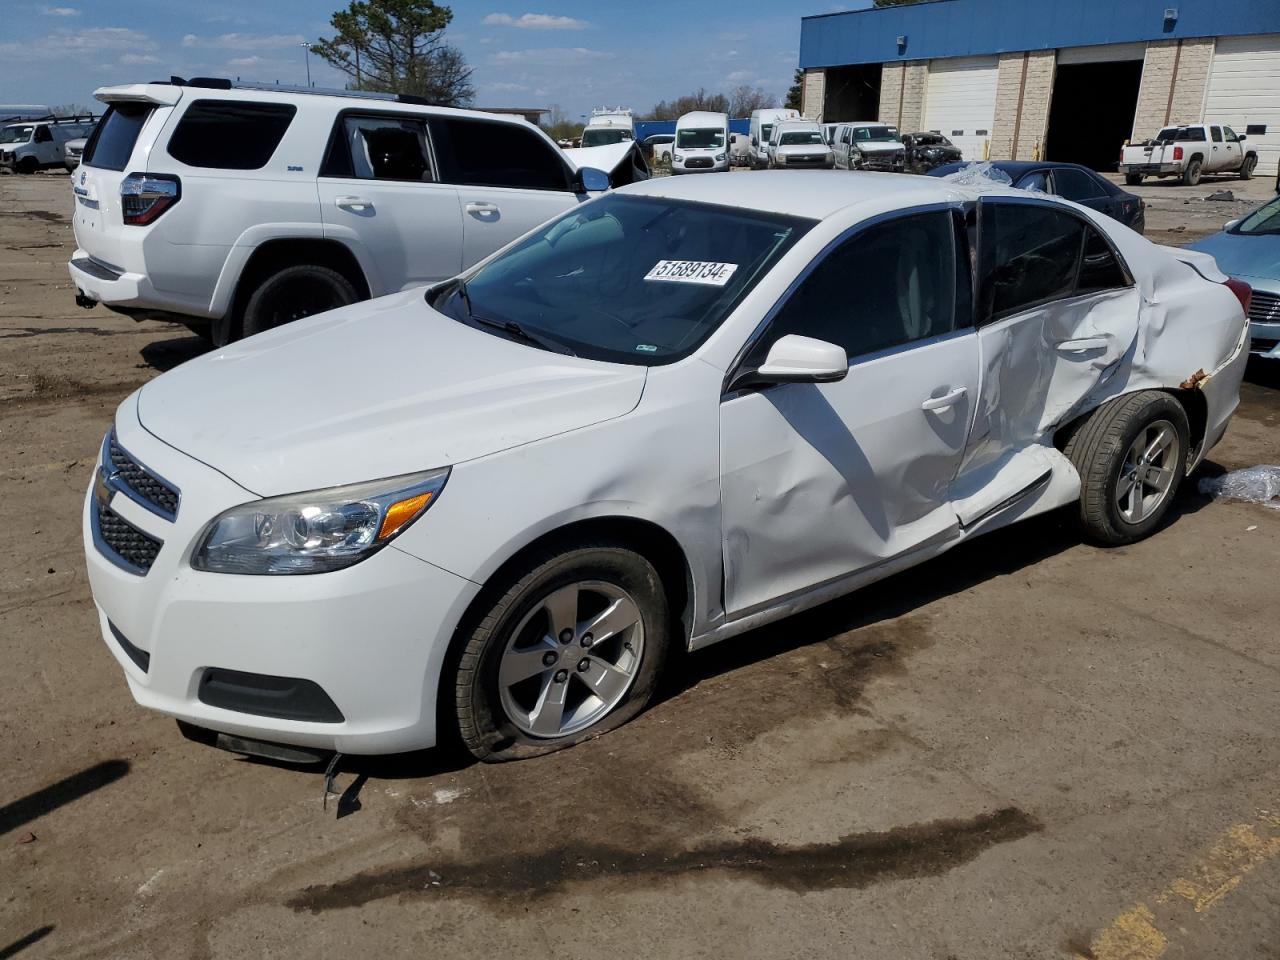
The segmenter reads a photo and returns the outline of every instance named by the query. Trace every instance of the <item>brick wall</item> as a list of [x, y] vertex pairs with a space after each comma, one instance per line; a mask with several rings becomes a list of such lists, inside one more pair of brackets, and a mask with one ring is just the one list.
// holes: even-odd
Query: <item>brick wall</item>
[[821, 121], [823, 116], [823, 111], [825, 92], [825, 71], [820, 69], [812, 69], [805, 72], [802, 93], [802, 104], [801, 113], [805, 118]]
[[995, 119], [990, 140], [990, 158], [995, 159], [1033, 159], [1043, 156], [1043, 144], [1046, 133], [1056, 65], [1056, 50], [1044, 50], [1000, 55], [998, 66]]
[[1132, 134], [1132, 140], [1148, 139], [1167, 123], [1190, 122], [1201, 119], [1215, 43], [1214, 38], [1197, 38], [1180, 41], [1152, 41], [1147, 46]]
[[899, 128], [902, 133], [916, 132], [921, 128], [928, 73], [928, 61], [884, 63], [881, 82], [879, 112], [876, 119]]

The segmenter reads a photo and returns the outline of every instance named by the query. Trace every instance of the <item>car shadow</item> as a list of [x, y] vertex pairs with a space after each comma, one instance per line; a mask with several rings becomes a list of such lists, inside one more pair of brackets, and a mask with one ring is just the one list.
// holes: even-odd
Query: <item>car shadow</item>
[[1245, 380], [1255, 385], [1273, 389], [1280, 389], [1280, 359], [1267, 359], [1257, 356], [1251, 356], [1248, 361], [1245, 373]]
[[203, 338], [195, 335], [189, 335], [154, 341], [141, 348], [140, 354], [146, 363], [161, 373], [166, 372], [189, 360], [204, 354], [213, 349], [209, 342]]

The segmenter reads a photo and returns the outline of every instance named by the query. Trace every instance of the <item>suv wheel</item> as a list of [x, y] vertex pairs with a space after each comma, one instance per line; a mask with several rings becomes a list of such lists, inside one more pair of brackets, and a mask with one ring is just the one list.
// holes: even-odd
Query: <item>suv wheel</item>
[[1251, 179], [1257, 160], [1256, 155], [1247, 155], [1243, 161], [1239, 173], [1240, 180], [1247, 180]]
[[1188, 163], [1183, 172], [1182, 181], [1184, 185], [1193, 186], [1197, 185], [1200, 180], [1202, 164], [1199, 159], [1192, 159]]
[[1105, 544], [1126, 544], [1145, 538], [1159, 525], [1184, 477], [1189, 443], [1188, 420], [1180, 403], [1168, 394], [1157, 391], [1144, 391], [1116, 398], [1094, 411], [1073, 434], [1063, 450], [1082, 477], [1078, 519], [1089, 537]]
[[640, 712], [651, 699], [665, 661], [670, 633], [670, 615], [662, 583], [654, 567], [640, 554], [618, 545], [599, 543], [542, 555], [511, 580], [467, 636], [457, 662], [454, 699], [458, 729], [466, 749], [483, 761], [502, 761], [549, 753], [612, 730]]
[[340, 273], [326, 267], [315, 265], [296, 265], [282, 270], [268, 277], [254, 290], [245, 307], [243, 318], [243, 336], [247, 337], [302, 318], [356, 302], [359, 298], [358, 292], [352, 283]]

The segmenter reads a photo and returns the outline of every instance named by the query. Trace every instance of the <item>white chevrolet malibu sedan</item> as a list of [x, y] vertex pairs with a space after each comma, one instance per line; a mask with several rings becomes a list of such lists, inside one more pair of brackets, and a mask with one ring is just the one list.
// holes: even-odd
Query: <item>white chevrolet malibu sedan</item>
[[538, 228], [456, 279], [316, 316], [197, 359], [152, 381], [120, 405], [84, 504], [83, 527], [90, 578], [104, 638], [139, 703], [180, 719], [188, 732], [242, 752], [294, 758], [410, 750], [457, 737], [478, 757], [495, 761], [551, 751], [617, 727], [646, 706], [670, 651], [718, 643], [926, 560], [972, 537], [1054, 508], [1072, 508], [1087, 536], [1110, 544], [1133, 542], [1158, 528], [1182, 479], [1224, 435], [1246, 363], [1246, 287], [1221, 275], [1208, 255], [1157, 247], [1109, 218], [1056, 198], [890, 175], [811, 173], [651, 180], [602, 196]]

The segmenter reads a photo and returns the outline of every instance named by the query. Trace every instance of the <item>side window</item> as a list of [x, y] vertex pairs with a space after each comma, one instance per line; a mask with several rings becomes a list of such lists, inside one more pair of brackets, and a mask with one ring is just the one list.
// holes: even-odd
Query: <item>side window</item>
[[955, 222], [949, 210], [907, 216], [866, 228], [829, 253], [792, 294], [773, 320], [768, 333], [753, 350], [747, 365], [760, 366], [773, 342], [786, 334], [798, 334], [842, 345], [852, 358], [893, 346], [950, 332], [954, 328], [957, 309]]
[[1221, 128], [1213, 125], [1210, 129], [1213, 142], [1218, 143], [1223, 142], [1223, 137]]
[[398, 181], [430, 182], [435, 179], [429, 157], [425, 123], [418, 119], [390, 116], [348, 116], [342, 118], [332, 138], [323, 171], [325, 176]]
[[1078, 295], [1099, 292], [1128, 286], [1128, 280], [1111, 247], [1098, 230], [1092, 227], [1086, 227], [1083, 253], [1076, 293]]
[[1189, 139], [1196, 141], [1203, 141], [1208, 139], [1204, 127], [1194, 127], [1192, 128], [1188, 128]]
[[1073, 296], [1084, 228], [1084, 224], [1074, 216], [1045, 206], [1029, 203], [1002, 203], [987, 200], [981, 203], [980, 234], [982, 284], [979, 316], [995, 321], [1049, 301]]
[[1092, 177], [1081, 171], [1069, 168], [1057, 168], [1052, 172], [1055, 186], [1055, 193], [1067, 199], [1078, 202], [1095, 199], [1103, 195], [1103, 190]]
[[41, 126], [36, 128], [33, 138], [33, 141], [38, 143], [49, 142], [53, 139], [51, 132], [47, 126]]
[[260, 169], [267, 164], [286, 132], [296, 112], [295, 105], [238, 101], [197, 100], [188, 107], [169, 140], [167, 151], [175, 159], [191, 167], [240, 170]]
[[564, 191], [570, 190], [569, 170], [561, 154], [536, 133], [517, 124], [461, 119], [433, 118], [430, 123], [442, 181], [464, 185]]
[[1225, 126], [1222, 128], [1227, 142], [1238, 142], [1239, 138], [1232, 128]]
[[1049, 192], [1047, 177], [1045, 171], [1034, 171], [1021, 179], [1017, 184], [1017, 188], [1025, 190], [1037, 190], [1043, 192]]

